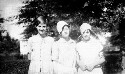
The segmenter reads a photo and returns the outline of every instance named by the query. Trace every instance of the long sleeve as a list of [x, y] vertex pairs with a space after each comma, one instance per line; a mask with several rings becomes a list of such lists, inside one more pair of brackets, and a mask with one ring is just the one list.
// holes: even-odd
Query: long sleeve
[[31, 56], [32, 48], [31, 41], [31, 37], [28, 41], [27, 49], [28, 51], [28, 59], [31, 60]]
[[27, 47], [28, 51], [28, 53], [31, 53], [32, 49], [32, 40], [33, 39], [29, 38]]
[[75, 66], [78, 71], [79, 65], [79, 63], [78, 65], [80, 58], [78, 51], [76, 49], [76, 62]]
[[95, 66], [97, 66], [103, 63], [105, 60], [102, 50], [103, 50], [103, 45], [102, 47], [101, 43], [99, 43], [97, 44], [98, 48], [97, 51], [98, 49], [98, 56], [97, 56], [95, 61], [93, 62]]
[[[79, 68], [84, 71], [85, 69], [86, 71], [86, 67], [84, 61], [84, 60], [80, 54], [79, 51], [80, 53], [79, 48], [79, 42], [76, 46], [77, 56], [77, 70]], [[81, 46], [81, 45], [80, 44], [80, 46]]]
[[77, 66], [77, 62], [78, 58], [79, 58], [78, 53], [76, 49], [76, 42], [74, 46], [75, 46], [75, 47], [73, 51], [74, 51], [74, 55], [73, 64], [72, 66], [75, 67]]
[[58, 60], [59, 52], [58, 46], [57, 42], [54, 42], [52, 46], [52, 59], [53, 61], [57, 61]]

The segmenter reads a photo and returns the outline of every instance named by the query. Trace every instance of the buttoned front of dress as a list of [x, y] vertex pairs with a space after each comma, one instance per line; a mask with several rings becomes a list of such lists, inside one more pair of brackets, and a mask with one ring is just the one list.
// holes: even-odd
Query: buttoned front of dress
[[[55, 74], [74, 74], [75, 70], [76, 58], [76, 52], [75, 47], [76, 45], [75, 40], [74, 42], [71, 38], [69, 41], [67, 41], [62, 38], [61, 38], [55, 43], [54, 47], [56, 48], [52, 50], [54, 50], [52, 53], [53, 54], [57, 54], [52, 57], [57, 59], [53, 59], [59, 62], [57, 64], [56, 66], [57, 66], [56, 70], [57, 68], [59, 72]], [[53, 52], [55, 51], [56, 49], [56, 52]], [[69, 68], [69, 72], [68, 70]], [[67, 72], [64, 72], [65, 71]]]
[[59, 43], [59, 57], [58, 61], [64, 65], [65, 66], [71, 67], [75, 66], [73, 65], [76, 58], [74, 57], [76, 57], [75, 54], [76, 54], [75, 49], [75, 42], [71, 40], [69, 41], [65, 41], [64, 39], [60, 39], [58, 43]]
[[43, 38], [39, 36], [41, 35], [36, 35], [36, 36], [31, 37], [29, 40], [31, 55], [31, 61], [29, 69], [30, 70], [37, 72], [41, 72], [45, 73], [49, 71], [50, 66], [52, 62], [51, 61], [51, 47], [54, 40], [52, 39], [54, 38], [49, 37], [47, 37]]
[[[86, 66], [94, 63], [92, 62], [95, 61], [97, 57], [98, 57], [100, 52], [101, 52], [103, 48], [101, 44], [102, 43], [100, 43], [96, 40], [94, 39], [89, 40], [91, 41], [85, 42], [82, 41], [78, 43], [77, 44], [76, 48], [78, 52], [80, 57], [80, 61], [83, 61]], [[87, 74], [95, 74], [98, 72], [93, 73], [95, 72], [84, 71], [84, 72], [80, 70], [78, 71], [81, 71], [77, 73], [80, 74], [84, 74], [82, 73]], [[101, 73], [102, 74], [101, 67], [99, 70], [99, 67], [97, 71]], [[92, 70], [94, 71], [95, 70], [96, 72], [96, 69]]]

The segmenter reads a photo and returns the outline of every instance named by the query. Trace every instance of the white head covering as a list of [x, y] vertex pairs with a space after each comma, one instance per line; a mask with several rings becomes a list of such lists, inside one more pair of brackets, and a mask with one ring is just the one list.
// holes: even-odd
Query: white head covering
[[80, 31], [84, 32], [86, 30], [90, 29], [91, 31], [91, 25], [87, 23], [83, 23], [80, 27]]
[[64, 21], [59, 21], [57, 24], [57, 30], [59, 33], [63, 30], [62, 29], [65, 25], [69, 25]]

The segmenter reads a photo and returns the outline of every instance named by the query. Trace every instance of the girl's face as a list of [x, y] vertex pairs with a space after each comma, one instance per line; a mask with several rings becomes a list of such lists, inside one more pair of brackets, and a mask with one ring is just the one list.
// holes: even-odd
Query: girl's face
[[38, 31], [38, 33], [42, 35], [46, 33], [46, 24], [43, 23], [45, 22], [40, 22], [40, 24], [36, 27]]
[[81, 34], [84, 40], [88, 41], [89, 40], [91, 35], [89, 30], [86, 30], [82, 32], [81, 30]]
[[64, 27], [61, 33], [62, 35], [62, 37], [69, 37], [70, 30], [68, 26], [64, 26]]

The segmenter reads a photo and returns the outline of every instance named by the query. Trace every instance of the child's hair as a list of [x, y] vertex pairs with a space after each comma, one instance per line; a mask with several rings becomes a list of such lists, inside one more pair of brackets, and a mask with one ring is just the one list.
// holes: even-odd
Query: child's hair
[[[46, 24], [47, 23], [47, 17], [44, 16], [40, 16], [36, 18], [36, 21], [35, 21], [35, 26], [38, 26], [41, 23], [39, 19], [43, 20], [43, 23], [45, 23]], [[39, 18], [39, 19], [38, 19]]]
[[61, 34], [65, 26], [67, 26], [69, 28], [71, 27], [69, 25], [65, 25], [62, 27], [62, 31], [58, 34], [62, 35]]
[[98, 39], [98, 37], [94, 31], [90, 30], [89, 30], [91, 35], [95, 38]]
[[65, 26], [67, 26], [69, 28], [71, 27], [69, 25], [64, 25], [62, 28], [62, 32]]

